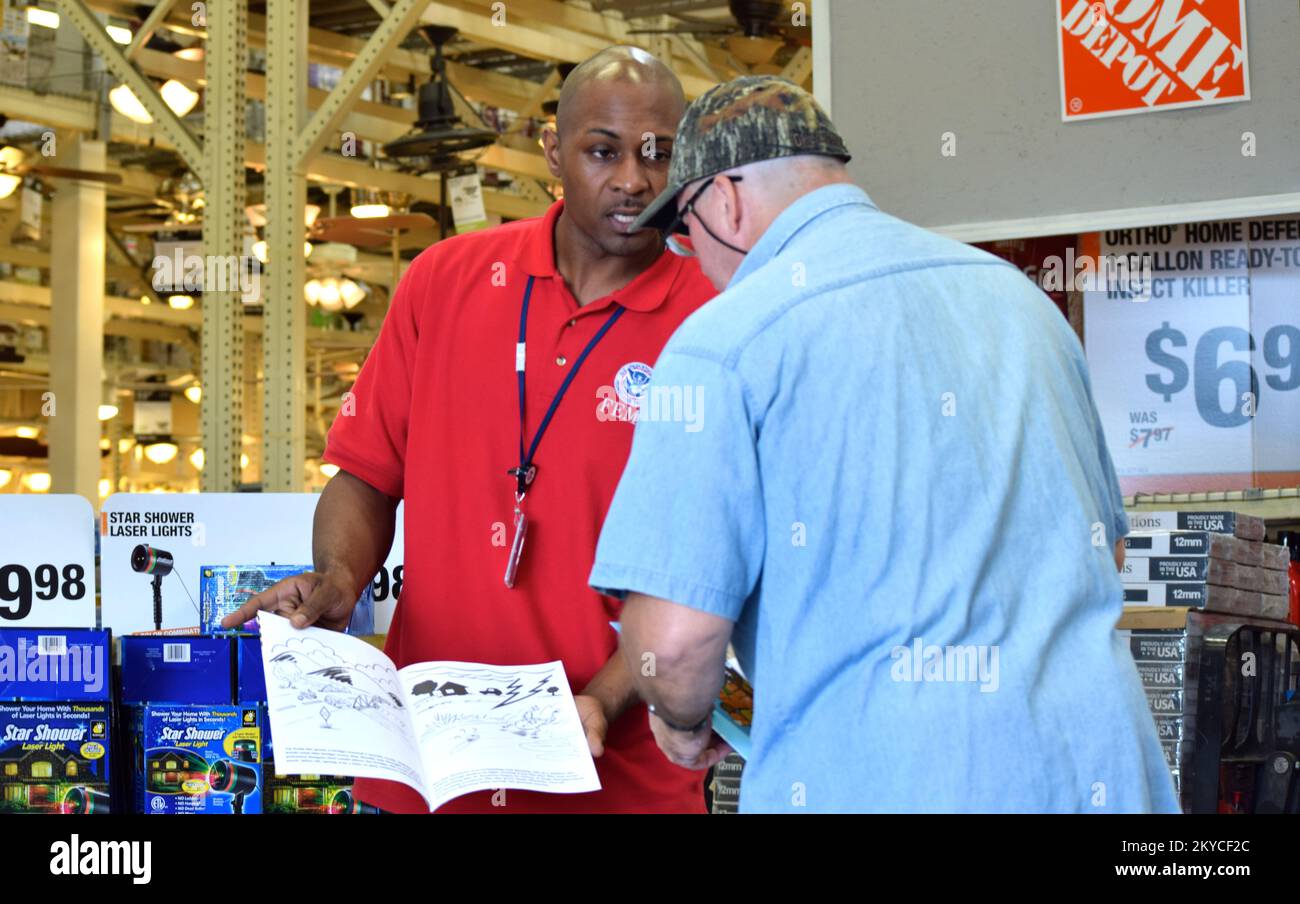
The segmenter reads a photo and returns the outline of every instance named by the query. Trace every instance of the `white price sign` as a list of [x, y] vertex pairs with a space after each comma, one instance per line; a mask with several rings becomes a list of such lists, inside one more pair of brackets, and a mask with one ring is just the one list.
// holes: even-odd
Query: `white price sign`
[[[201, 571], [206, 567], [312, 564], [312, 526], [319, 494], [114, 494], [107, 499], [100, 517], [102, 624], [118, 635], [151, 631], [196, 633], [201, 625]], [[387, 560], [374, 581], [375, 632], [386, 633], [401, 589], [403, 552], [402, 509], [399, 505], [394, 542]], [[159, 586], [155, 604], [154, 585]]]
[[1151, 262], [1150, 297], [1132, 298], [1118, 292], [1094, 291], [1085, 293], [1085, 337], [1094, 393], [1124, 493], [1226, 490], [1294, 485], [1300, 478], [1300, 218], [1274, 218], [1109, 231], [1101, 235], [1100, 254], [1140, 254]]
[[7, 495], [0, 496], [0, 533], [6, 538], [0, 552], [0, 627], [95, 627], [94, 513], [87, 499], [74, 495]]

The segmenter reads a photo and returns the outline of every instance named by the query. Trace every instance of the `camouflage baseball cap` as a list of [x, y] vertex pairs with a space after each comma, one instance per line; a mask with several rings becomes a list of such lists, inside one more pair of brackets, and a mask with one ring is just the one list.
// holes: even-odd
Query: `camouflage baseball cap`
[[825, 112], [810, 94], [791, 81], [775, 76], [744, 76], [713, 88], [690, 104], [677, 130], [669, 172], [668, 187], [636, 220], [633, 228], [669, 229], [676, 217], [675, 198], [688, 184], [746, 164], [798, 155], [823, 155], [849, 162], [851, 155]]

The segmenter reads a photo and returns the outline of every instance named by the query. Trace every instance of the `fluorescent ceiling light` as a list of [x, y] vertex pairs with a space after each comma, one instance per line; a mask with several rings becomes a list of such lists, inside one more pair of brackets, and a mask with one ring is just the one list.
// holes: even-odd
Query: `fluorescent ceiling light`
[[153, 122], [152, 117], [129, 87], [124, 84], [120, 84], [109, 92], [109, 100], [114, 109], [124, 116], [133, 121], [142, 124], [149, 124]]
[[52, 29], [58, 29], [60, 22], [60, 18], [58, 13], [53, 11], [47, 10], [34, 6], [28, 6], [26, 10], [26, 17], [28, 22], [32, 24]]
[[199, 99], [199, 94], [191, 89], [183, 83], [174, 79], [171, 79], [164, 83], [160, 90], [161, 96], [166, 104], [177, 116], [182, 117], [189, 113], [195, 106]]

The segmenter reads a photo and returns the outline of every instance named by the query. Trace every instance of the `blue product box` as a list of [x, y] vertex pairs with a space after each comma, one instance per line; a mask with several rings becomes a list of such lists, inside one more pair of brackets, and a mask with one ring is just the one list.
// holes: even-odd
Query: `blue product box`
[[231, 637], [198, 637], [123, 636], [120, 640], [122, 662], [121, 669], [121, 702], [127, 705], [172, 703], [187, 704], [230, 704], [234, 698], [234, 652]]
[[356, 800], [353, 794], [354, 777], [331, 775], [281, 775], [274, 772], [273, 740], [268, 719], [264, 726], [264, 757], [265, 789], [264, 812], [276, 814], [309, 815], [342, 815], [380, 812], [376, 808]]
[[243, 703], [265, 702], [267, 696], [260, 640], [260, 636], [239, 636], [236, 641], [238, 649], [238, 664], [236, 694], [235, 701]]
[[111, 633], [107, 630], [52, 628], [0, 628], [0, 700], [60, 701], [111, 700]]
[[[311, 571], [312, 565], [205, 565], [200, 568], [200, 593], [201, 631], [205, 633], [256, 633], [258, 627], [256, 621], [249, 621], [237, 632], [230, 632], [220, 626], [222, 619], [242, 606], [253, 596], [285, 578]], [[368, 584], [359, 600], [346, 633], [357, 635], [374, 634], [374, 608], [373, 587]]]
[[0, 813], [102, 814], [110, 812], [113, 798], [110, 781], [112, 706], [108, 701], [89, 700], [62, 702], [0, 702]]
[[143, 708], [143, 768], [137, 780], [142, 790], [142, 811], [151, 814], [253, 814], [262, 812], [263, 760], [262, 734], [263, 712], [261, 706], [192, 706], [166, 705]]

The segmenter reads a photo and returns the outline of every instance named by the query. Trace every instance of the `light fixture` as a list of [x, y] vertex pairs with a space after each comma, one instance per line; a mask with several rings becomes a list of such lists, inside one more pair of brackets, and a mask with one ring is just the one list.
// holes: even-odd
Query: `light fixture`
[[241, 469], [248, 469], [250, 460], [249, 457], [246, 453], [242, 453], [240, 460]]
[[184, 389], [184, 394], [188, 400], [195, 404], [199, 404], [202, 397], [202, 390], [200, 384], [194, 384]]
[[339, 282], [336, 278], [330, 277], [322, 281], [319, 302], [322, 309], [333, 312], [340, 310], [343, 306], [343, 300]]
[[32, 491], [38, 493], [47, 493], [51, 486], [51, 475], [46, 472], [34, 472], [26, 475], [25, 482], [28, 488]]
[[0, 468], [0, 489], [2, 489], [8, 485], [11, 481], [13, 476], [12, 470]]
[[105, 29], [114, 42], [123, 45], [129, 45], [132, 40], [132, 32], [127, 28], [121, 26], [111, 25], [106, 25]]
[[[252, 251], [257, 260], [264, 265], [268, 262], [268, 248], [266, 240], [259, 240], [253, 243]], [[304, 258], [310, 258], [314, 246], [308, 241], [304, 241]]]
[[134, 439], [130, 438], [123, 438], [118, 440], [118, 450], [119, 454], [125, 454], [130, 451], [135, 443]]
[[[153, 122], [152, 116], [127, 85], [121, 84], [109, 92], [110, 104], [120, 113], [135, 122], [142, 124], [149, 124]], [[199, 95], [181, 82], [171, 79], [164, 83], [160, 90], [161, 97], [168, 107], [178, 116], [184, 116], [190, 112], [198, 102]]]
[[25, 155], [19, 148], [12, 146], [0, 146], [0, 199], [6, 198], [12, 194], [22, 182], [22, 177], [5, 171], [14, 169], [21, 165]]
[[311, 229], [320, 214], [321, 208], [315, 204], [306, 204], [304, 208], [304, 215], [305, 225], [307, 229]]
[[320, 465], [319, 469], [321, 474], [329, 478], [332, 478], [337, 475], [340, 469], [338, 465], [330, 463], [325, 463]]
[[387, 217], [390, 212], [389, 206], [379, 201], [375, 192], [367, 189], [353, 189], [353, 204], [350, 209], [351, 215], [356, 218], [372, 218]]
[[192, 296], [184, 294], [176, 294], [168, 296], [168, 303], [170, 307], [176, 310], [186, 310], [193, 307], [194, 301]]
[[205, 464], [205, 451], [201, 448], [196, 448], [189, 457], [190, 462], [196, 470], [203, 471]]
[[144, 456], [156, 464], [166, 464], [174, 460], [179, 452], [179, 448], [175, 443], [167, 442], [157, 442], [144, 447]]
[[98, 419], [101, 421], [107, 421], [117, 416], [119, 412], [119, 407], [116, 400], [116, 389], [111, 385], [106, 383], [103, 387], [100, 403], [97, 410]]
[[198, 62], [203, 60], [205, 55], [203, 46], [197, 44], [192, 46], [178, 49], [172, 54], [177, 58], [193, 62]]
[[101, 451], [108, 451], [111, 449], [112, 445], [111, 441], [106, 437], [102, 437], [99, 442], [99, 447]]
[[170, 79], [161, 86], [160, 95], [169, 108], [179, 117], [183, 117], [193, 110], [199, 99], [199, 94], [180, 81], [174, 79]]
[[350, 310], [357, 306], [364, 298], [367, 292], [351, 279], [345, 278], [340, 281], [340, 291], [345, 308]]
[[57, 12], [46, 10], [36, 6], [28, 6], [26, 10], [26, 18], [29, 23], [51, 29], [58, 29], [60, 22], [60, 18]]
[[112, 492], [112, 481], [107, 478], [103, 478], [98, 481], [98, 494], [101, 499], [106, 497]]
[[142, 124], [149, 124], [153, 122], [152, 116], [148, 112], [140, 101], [127, 85], [121, 84], [109, 92], [110, 103], [115, 110], [132, 121]]
[[20, 438], [27, 439], [35, 439], [39, 436], [39, 431], [37, 428], [28, 426], [21, 426], [15, 429], [15, 435]]
[[350, 310], [358, 305], [368, 293], [359, 284], [348, 278], [324, 277], [326, 278], [309, 280], [304, 286], [304, 295], [310, 305], [318, 305], [327, 311], [334, 312], [346, 309]]

